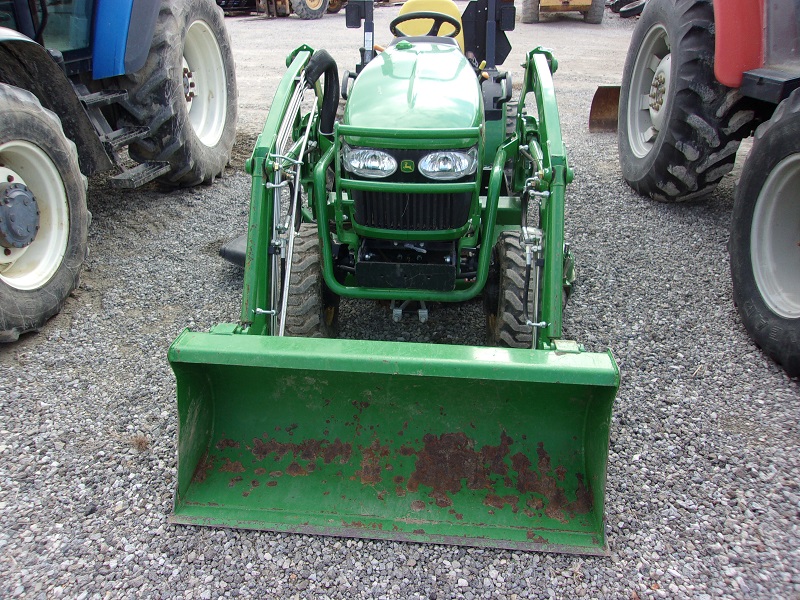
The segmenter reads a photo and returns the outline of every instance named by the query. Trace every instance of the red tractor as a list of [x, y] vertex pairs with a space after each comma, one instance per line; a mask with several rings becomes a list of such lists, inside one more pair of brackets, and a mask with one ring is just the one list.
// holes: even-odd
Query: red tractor
[[746, 160], [736, 190], [729, 244], [734, 299], [745, 327], [754, 341], [792, 376], [800, 376], [800, 91], [795, 91], [800, 85], [800, 4], [799, 0], [654, 0], [649, 0], [635, 29], [625, 64], [619, 102], [619, 153], [623, 178], [638, 192], [664, 202], [680, 202], [708, 195], [733, 167], [740, 141], [755, 132], [753, 147]]

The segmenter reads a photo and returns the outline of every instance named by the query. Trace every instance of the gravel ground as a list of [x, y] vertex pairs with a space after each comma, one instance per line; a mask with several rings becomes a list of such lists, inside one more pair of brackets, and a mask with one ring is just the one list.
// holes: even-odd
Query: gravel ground
[[[565, 317], [566, 334], [595, 350], [612, 347], [624, 376], [613, 413], [606, 508], [610, 559], [188, 527], [167, 525], [176, 474], [175, 382], [166, 360], [167, 346], [185, 326], [201, 330], [238, 317], [242, 272], [217, 258], [221, 243], [245, 228], [250, 183], [237, 164], [215, 186], [164, 193], [153, 187], [120, 196], [98, 178], [90, 183], [91, 253], [79, 289], [44, 330], [0, 349], [0, 573], [0, 597], [85, 598], [105, 597], [496, 598], [800, 598], [800, 508], [798, 434], [798, 382], [790, 379], [749, 341], [733, 307], [726, 246], [735, 177], [728, 177], [709, 200], [684, 206], [661, 205], [636, 196], [619, 177], [615, 135], [586, 133], [586, 117], [595, 84], [618, 82], [632, 23], [611, 18], [600, 29], [563, 17], [537, 26], [519, 26], [511, 40], [519, 54], [534, 45], [528, 38], [541, 37], [564, 58], [556, 78], [565, 133], [578, 176], [568, 191], [567, 233], [578, 261], [578, 283]], [[242, 97], [241, 156], [259, 130], [285, 53], [260, 49], [264, 39], [291, 38], [279, 32], [305, 30], [311, 37], [279, 41], [318, 44], [323, 35], [346, 50], [339, 69], [352, 68], [359, 35], [344, 29], [342, 12], [312, 24], [249, 17], [229, 19], [242, 83]], [[360, 336], [367, 325], [377, 337], [474, 343], [482, 339], [483, 319], [478, 302], [434, 312], [428, 324], [392, 322], [386, 310], [368, 303], [347, 303], [342, 312], [346, 336]], [[397, 8], [376, 9], [379, 32]], [[262, 43], [245, 42], [247, 32]]]

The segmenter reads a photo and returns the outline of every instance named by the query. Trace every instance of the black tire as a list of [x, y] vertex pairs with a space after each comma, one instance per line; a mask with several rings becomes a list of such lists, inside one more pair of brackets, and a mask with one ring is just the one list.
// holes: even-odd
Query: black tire
[[292, 11], [302, 19], [307, 20], [319, 19], [324, 15], [328, 8], [329, 0], [291, 0]]
[[800, 202], [796, 194], [800, 186], [800, 91], [796, 91], [779, 105], [771, 120], [763, 124], [757, 129], [753, 146], [745, 162], [736, 191], [729, 244], [733, 296], [743, 323], [750, 337], [792, 377], [800, 376], [800, 249]]
[[[485, 294], [486, 324], [487, 345], [516, 348], [530, 348], [532, 344], [532, 329], [524, 323], [523, 296], [525, 281], [525, 255], [520, 242], [518, 231], [507, 231], [501, 233], [493, 251], [494, 263]], [[529, 283], [529, 299], [533, 299], [533, 277]]]
[[631, 3], [620, 9], [619, 13], [622, 18], [629, 18], [640, 15], [643, 11], [644, 7], [648, 0], [637, 0]]
[[131, 76], [124, 78], [122, 84], [129, 93], [128, 109], [141, 123], [150, 127], [152, 135], [131, 145], [129, 149], [131, 157], [138, 161], [169, 161], [172, 171], [158, 180], [170, 186], [188, 186], [210, 182], [222, 173], [230, 159], [237, 121], [237, 92], [233, 58], [222, 10], [211, 0], [164, 0], [161, 6], [149, 55], [144, 67]]
[[[80, 272], [87, 255], [87, 236], [89, 216], [86, 204], [87, 179], [80, 173], [76, 145], [65, 136], [60, 120], [54, 113], [42, 107], [38, 99], [31, 92], [0, 83], [0, 170], [4, 188], [9, 182], [24, 183], [36, 201], [39, 217], [39, 226], [32, 241], [23, 248], [13, 247], [14, 231], [4, 229], [0, 242], [0, 307], [0, 342], [13, 342], [23, 333], [40, 330], [47, 320], [59, 312], [68, 296], [78, 285]], [[57, 222], [68, 222], [68, 231], [58, 226]], [[10, 217], [10, 212], [0, 213]]]
[[333, 14], [337, 13], [346, 5], [346, 0], [329, 0], [327, 11], [328, 13]]
[[540, 19], [539, 9], [540, 5], [540, 0], [523, 0], [521, 18], [522, 23], [528, 24], [533, 23], [538, 23]]
[[605, 9], [605, 0], [592, 0], [592, 4], [588, 11], [583, 13], [585, 21], [590, 24], [601, 24], [603, 20]]
[[[620, 96], [618, 142], [622, 174], [631, 187], [639, 193], [664, 202], [679, 202], [703, 196], [711, 192], [722, 177], [732, 170], [740, 140], [752, 131], [755, 115], [738, 91], [723, 86], [714, 78], [714, 24], [711, 0], [649, 0], [633, 34], [624, 69]], [[641, 109], [629, 101], [650, 94], [654, 84], [656, 88], [648, 110]]]
[[312, 223], [303, 223], [295, 238], [292, 259], [292, 270], [289, 282], [285, 335], [293, 337], [312, 337], [331, 338], [339, 336], [339, 297], [331, 292], [325, 284], [323, 278], [321, 249], [316, 225]]
[[619, 13], [622, 8], [636, 1], [637, 0], [614, 0], [611, 4], [611, 10], [616, 13]]

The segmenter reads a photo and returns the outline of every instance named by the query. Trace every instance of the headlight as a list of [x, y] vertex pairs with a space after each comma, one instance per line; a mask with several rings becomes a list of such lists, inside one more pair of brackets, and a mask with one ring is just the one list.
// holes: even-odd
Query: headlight
[[475, 173], [477, 166], [477, 148], [473, 147], [466, 151], [454, 150], [432, 152], [424, 157], [419, 163], [419, 171], [428, 178], [438, 180], [455, 180]]
[[389, 154], [381, 150], [368, 148], [353, 148], [343, 145], [343, 162], [346, 170], [360, 176], [368, 178], [381, 178], [389, 176], [395, 172], [397, 168], [397, 161]]

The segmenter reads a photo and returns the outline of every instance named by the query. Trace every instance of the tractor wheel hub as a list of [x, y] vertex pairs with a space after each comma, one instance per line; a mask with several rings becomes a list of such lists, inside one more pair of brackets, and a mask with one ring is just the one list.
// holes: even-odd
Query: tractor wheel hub
[[184, 66], [183, 71], [183, 89], [186, 102], [190, 103], [196, 94], [196, 85], [194, 81], [194, 75], [192, 71], [187, 67], [189, 66]]
[[36, 237], [39, 226], [40, 215], [37, 203], [31, 191], [23, 183], [16, 183], [0, 182], [0, 246], [7, 248], [24, 248], [31, 244]]
[[667, 54], [660, 62], [657, 67], [652, 81], [648, 97], [649, 101], [649, 109], [651, 118], [656, 131], [661, 129], [665, 111], [663, 110], [666, 98], [668, 93], [670, 81], [671, 54]]

